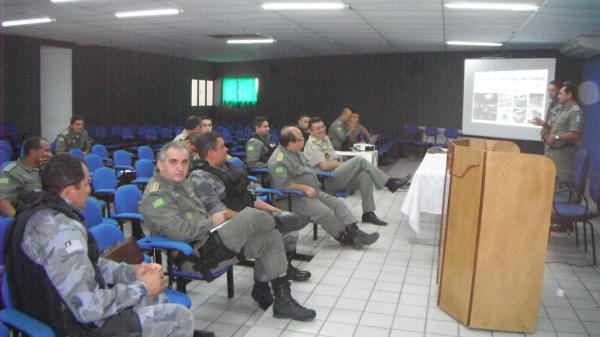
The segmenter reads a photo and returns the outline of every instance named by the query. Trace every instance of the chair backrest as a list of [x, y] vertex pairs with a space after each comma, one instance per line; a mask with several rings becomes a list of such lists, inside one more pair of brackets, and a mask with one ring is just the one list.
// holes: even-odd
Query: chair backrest
[[169, 139], [173, 137], [172, 132], [170, 128], [162, 128], [161, 131], [161, 137], [165, 139]]
[[84, 160], [86, 163], [90, 172], [94, 172], [95, 170], [104, 166], [103, 160], [100, 156], [93, 154], [89, 154], [84, 156]]
[[451, 128], [447, 128], [444, 130], [444, 134], [446, 138], [447, 139], [454, 139], [458, 138], [459, 133], [457, 128], [453, 128], [449, 127]]
[[587, 150], [583, 148], [579, 148], [576, 153], [575, 159], [571, 173], [571, 182], [577, 194], [578, 198], [582, 196], [585, 190], [586, 183], [588, 175], [589, 163], [589, 154]]
[[13, 308], [13, 304], [8, 285], [8, 281], [6, 272], [2, 272], [2, 278], [1, 291], [2, 303], [5, 308]]
[[96, 144], [92, 146], [91, 152], [101, 158], [108, 158], [108, 151], [106, 147], [102, 144]]
[[97, 242], [99, 251], [102, 252], [114, 245], [125, 240], [125, 237], [123, 233], [118, 227], [106, 224], [100, 224], [88, 229], [93, 236]]
[[86, 228], [88, 229], [98, 224], [102, 223], [102, 212], [101, 207], [97, 199], [89, 196], [86, 200], [86, 207], [80, 212], [83, 216], [84, 220], [83, 222]]
[[4, 265], [4, 252], [5, 248], [4, 245], [5, 241], [5, 237], [12, 222], [13, 218], [7, 217], [0, 217], [0, 265]]
[[134, 130], [131, 128], [127, 127], [122, 130], [122, 138], [127, 140], [131, 140], [134, 139]]
[[138, 213], [138, 205], [142, 197], [142, 193], [137, 186], [132, 184], [120, 186], [116, 191], [115, 196], [115, 209], [116, 213]]
[[0, 149], [0, 163], [10, 162], [11, 157], [10, 153], [5, 150], [6, 149]]
[[98, 127], [97, 129], [96, 127], [96, 138], [106, 138], [108, 134], [108, 130], [106, 128], [102, 127]]
[[69, 155], [82, 159], [84, 159], [85, 155], [86, 154], [82, 151], [78, 149], [72, 149], [70, 150], [69, 151]]
[[155, 130], [153, 129], [147, 129], [145, 132], [145, 134], [144, 139], [148, 141], [156, 141], [157, 139], [157, 134]]
[[124, 150], [118, 150], [113, 153], [113, 157], [114, 165], [121, 165], [132, 166], [132, 155], [128, 152]]
[[136, 161], [135, 168], [136, 178], [147, 177], [149, 178], [152, 177], [154, 169], [154, 165], [152, 161], [147, 159], [140, 159]]
[[237, 157], [232, 157], [227, 160], [231, 165], [232, 165], [239, 170], [243, 170], [245, 169], [245, 165], [241, 159]]
[[138, 158], [141, 159], [153, 160], [155, 159], [154, 152], [150, 146], [144, 145], [145, 146], [140, 146], [137, 151], [138, 155]]
[[117, 186], [117, 181], [116, 176], [114, 170], [106, 167], [101, 167], [93, 172], [92, 182], [92, 186], [94, 190], [103, 189], [115, 189]]
[[438, 129], [435, 127], [427, 127], [425, 130], [425, 135], [429, 137], [436, 137], [438, 134]]

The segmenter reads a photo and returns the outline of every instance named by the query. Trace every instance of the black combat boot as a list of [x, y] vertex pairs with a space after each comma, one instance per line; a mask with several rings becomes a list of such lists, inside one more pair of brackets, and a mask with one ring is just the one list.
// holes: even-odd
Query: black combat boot
[[252, 299], [256, 301], [259, 305], [262, 310], [267, 310], [273, 303], [273, 297], [271, 293], [271, 289], [268, 282], [261, 282], [256, 280], [251, 294]]
[[310, 222], [310, 218], [308, 216], [291, 212], [283, 211], [273, 213], [273, 217], [275, 221], [276, 225], [275, 227], [280, 233], [285, 234], [289, 233], [289, 232], [301, 230], [303, 228]]
[[360, 230], [355, 223], [347, 226], [346, 228], [346, 232], [351, 239], [353, 248], [359, 249], [366, 245], [370, 245], [377, 241], [379, 237], [379, 233], [376, 232], [369, 234]]
[[291, 264], [292, 260], [295, 254], [295, 250], [290, 252], [286, 252], [288, 262], [288, 266], [286, 276], [287, 276], [289, 280], [296, 281], [304, 281], [308, 280], [311, 276], [310, 272], [306, 270], [301, 270]]
[[273, 306], [273, 314], [275, 318], [288, 318], [300, 321], [307, 321], [312, 320], [316, 317], [316, 313], [313, 309], [308, 309], [300, 305], [297, 301], [292, 298], [291, 294], [290, 283], [285, 275], [271, 281], [275, 298]]
[[400, 188], [404, 187], [409, 184], [409, 183], [411, 176], [410, 174], [404, 177], [400, 178], [391, 178], [386, 182], [385, 187], [386, 187], [393, 193], [397, 191]]
[[215, 335], [213, 332], [204, 330], [194, 330], [193, 337], [215, 337]]

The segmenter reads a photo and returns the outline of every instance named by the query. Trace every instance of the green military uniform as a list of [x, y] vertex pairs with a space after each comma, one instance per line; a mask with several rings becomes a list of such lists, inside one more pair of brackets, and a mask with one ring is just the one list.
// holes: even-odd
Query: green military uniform
[[259, 168], [263, 168], [267, 167], [267, 161], [271, 153], [271, 150], [269, 142], [269, 135], [262, 136], [255, 133], [245, 144], [246, 154], [246, 163], [250, 169]]
[[0, 173], [0, 199], [7, 199], [16, 209], [19, 205], [19, 194], [36, 190], [41, 190], [41, 181], [38, 168], [35, 168], [25, 163], [24, 159], [21, 158], [7, 165]]
[[[361, 193], [363, 213], [373, 212], [376, 208], [373, 193], [373, 184], [378, 190], [384, 187], [389, 178], [386, 174], [361, 157], [354, 157], [351, 159], [342, 163], [333, 172], [336, 176], [331, 183], [325, 182], [325, 190], [329, 192], [334, 192], [352, 190], [358, 189]], [[339, 160], [331, 142], [327, 136], [320, 140], [310, 136], [304, 148], [304, 155], [309, 165], [317, 170], [319, 163], [325, 160]]]
[[[271, 156], [268, 162], [269, 174], [272, 180], [273, 187], [280, 189], [289, 188], [291, 183], [296, 183], [306, 185], [315, 189], [318, 193], [315, 198], [310, 198], [306, 196], [293, 196], [292, 207], [291, 211], [309, 216], [312, 221], [319, 224], [334, 238], [339, 238], [341, 233], [345, 231], [346, 226], [358, 222], [343, 201], [319, 190], [319, 183], [313, 169], [307, 164], [302, 152], [298, 153], [290, 151], [281, 145], [279, 145]], [[276, 202], [279, 209], [288, 209], [287, 198]]]
[[91, 147], [90, 144], [90, 139], [88, 134], [86, 130], [82, 130], [79, 134], [75, 133], [71, 127], [69, 127], [60, 133], [57, 137], [55, 142], [56, 146], [56, 153], [63, 153], [68, 152], [72, 149], [78, 149], [82, 151], [88, 153]]
[[355, 131], [350, 134], [348, 140], [348, 145], [350, 146], [356, 143], [358, 143], [361, 139], [360, 140], [361, 135], [364, 135], [368, 133], [367, 129], [361, 124], [359, 123], [355, 129]]
[[[192, 185], [187, 181], [179, 183], [163, 177], [156, 171], [144, 192], [139, 209], [144, 216], [144, 223], [153, 235], [159, 235], [166, 236], [172, 239], [188, 242], [194, 246], [194, 253], [198, 255], [199, 250], [209, 238], [209, 231], [214, 225], [200, 201], [195, 195]], [[271, 280], [285, 274], [287, 270], [287, 262], [281, 235], [275, 228], [275, 224], [270, 214], [251, 208], [246, 208], [217, 231], [226, 248], [239, 253], [243, 251], [246, 258], [254, 258], [262, 262], [268, 279]]]
[[[562, 109], [562, 105], [559, 103], [557, 98], [554, 98], [556, 99], [550, 101], [548, 105], [548, 107], [545, 118], [545, 122], [549, 125], [553, 124], [556, 117], [560, 112]], [[546, 131], [541, 134], [543, 140], [545, 140], [548, 135], [550, 134], [550, 130]], [[545, 146], [545, 150], [544, 153], [549, 156], [548, 152], [549, 146]]]
[[347, 146], [347, 143], [349, 136], [347, 124], [340, 116], [332, 123], [328, 131], [328, 135], [335, 150], [344, 150], [343, 146]]
[[[555, 143], [547, 148], [547, 154], [552, 159], [555, 164], [558, 178], [561, 183], [566, 183], [570, 182], [570, 175], [574, 162], [578, 144], [576, 143], [563, 140], [556, 140]], [[574, 102], [565, 106], [561, 110], [554, 113], [551, 119], [549, 137], [569, 132], [582, 132], [583, 128], [583, 118], [581, 108]]]

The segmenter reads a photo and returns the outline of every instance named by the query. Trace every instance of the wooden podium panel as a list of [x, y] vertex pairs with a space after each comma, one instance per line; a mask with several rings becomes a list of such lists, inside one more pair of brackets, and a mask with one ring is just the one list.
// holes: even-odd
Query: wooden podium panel
[[520, 154], [517, 146], [509, 142], [467, 139], [455, 142], [450, 149], [452, 156], [450, 190], [448, 202], [448, 212], [444, 229], [441, 273], [438, 303], [440, 307], [469, 327], [497, 330], [533, 332], [537, 324], [548, 239], [555, 171], [553, 163], [545, 156]]

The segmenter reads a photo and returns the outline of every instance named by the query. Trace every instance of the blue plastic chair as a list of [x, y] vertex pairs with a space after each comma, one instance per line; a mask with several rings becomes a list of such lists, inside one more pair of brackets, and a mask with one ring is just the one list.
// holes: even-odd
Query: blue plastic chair
[[449, 127], [451, 128], [446, 128], [444, 131], [444, 135], [446, 139], [446, 141], [444, 147], [447, 147], [449, 142], [458, 138], [459, 136], [459, 130], [456, 128], [455, 128]]
[[116, 227], [120, 224], [116, 220], [108, 218], [104, 218], [102, 215], [102, 206], [96, 198], [92, 197], [88, 197], [86, 201], [86, 208], [80, 211], [84, 218], [83, 222], [87, 229], [100, 224], [106, 224], [111, 225]]
[[138, 212], [138, 205], [142, 197], [142, 193], [136, 185], [130, 184], [121, 186], [116, 190], [114, 199], [115, 205], [115, 211], [110, 217], [117, 220], [121, 226], [127, 222], [131, 222], [132, 226], [132, 235], [138, 239], [142, 238], [144, 235], [141, 227], [144, 219], [143, 215]]
[[124, 150], [118, 150], [113, 153], [113, 162], [114, 162], [113, 166], [116, 172], [118, 177], [127, 172], [128, 171], [132, 172], [134, 169], [132, 162], [133, 155], [131, 153]]
[[104, 163], [102, 159], [102, 158], [97, 155], [93, 154], [87, 154], [89, 155], [85, 155], [83, 159], [86, 163], [91, 175], [93, 175], [93, 172], [99, 168], [104, 167]]
[[135, 168], [136, 178], [130, 183], [134, 184], [139, 185], [142, 190], [143, 190], [152, 176], [154, 171], [154, 164], [151, 160], [145, 159], [139, 159], [136, 163]]
[[82, 159], [84, 159], [85, 155], [86, 154], [82, 151], [78, 149], [72, 149], [70, 150], [69, 151], [69, 155]]
[[153, 161], [155, 160], [154, 152], [150, 146], [144, 145], [145, 146], [141, 146], [137, 149], [137, 153], [138, 159], [145, 159]]
[[114, 202], [114, 196], [116, 192], [117, 185], [117, 181], [114, 170], [106, 167], [101, 167], [93, 172], [92, 181], [92, 188], [93, 190], [92, 195], [99, 199], [105, 201], [107, 204], [107, 206], [110, 210], [110, 203]]
[[0, 149], [0, 164], [7, 165], [9, 162], [10, 164], [11, 155], [3, 149]]
[[581, 203], [585, 189], [588, 176], [590, 157], [588, 151], [583, 148], [579, 148], [576, 153], [574, 163], [571, 171], [570, 178], [571, 180], [568, 186], [563, 186], [556, 190], [553, 201], [556, 203], [567, 203], [572, 202]]
[[4, 256], [5, 246], [4, 248], [5, 241], [5, 237], [9, 229], [13, 219], [12, 217], [0, 217], [0, 265], [4, 267]]
[[104, 161], [112, 165], [113, 161], [109, 156], [109, 154], [107, 148], [102, 144], [96, 144], [92, 146], [91, 151], [94, 154], [98, 156]]

